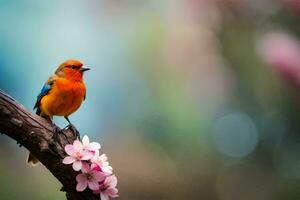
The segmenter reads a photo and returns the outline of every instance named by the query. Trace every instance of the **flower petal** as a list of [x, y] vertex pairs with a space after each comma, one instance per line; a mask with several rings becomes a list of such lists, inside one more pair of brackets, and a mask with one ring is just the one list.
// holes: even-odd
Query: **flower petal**
[[91, 165], [91, 170], [98, 171], [100, 171], [101, 170], [99, 166], [97, 164], [93, 163]]
[[87, 181], [87, 178], [85, 174], [81, 173], [82, 174], [78, 174], [76, 177], [76, 181], [78, 182], [82, 182]]
[[100, 151], [96, 151], [94, 157], [97, 158], [98, 158], [100, 153], [98, 152]]
[[97, 151], [93, 154], [95, 155], [91, 158], [91, 162], [94, 163], [98, 163], [98, 160]]
[[73, 143], [73, 147], [75, 151], [81, 151], [83, 147], [81, 142], [79, 140], [75, 140]]
[[109, 196], [105, 193], [104, 192], [100, 192], [100, 196], [101, 200], [109, 200]]
[[82, 165], [81, 161], [76, 161], [78, 160], [74, 161], [72, 166], [75, 171], [79, 171], [82, 167]]
[[106, 173], [108, 174], [112, 174], [113, 168], [110, 166], [104, 166], [106, 167], [101, 167], [101, 170]]
[[108, 158], [107, 158], [106, 154], [101, 154], [103, 155], [99, 156], [99, 159], [103, 161], [103, 162], [107, 161]]
[[90, 151], [84, 151], [82, 152], [82, 156], [81, 160], [87, 160], [91, 159], [94, 155], [94, 153]]
[[91, 164], [93, 165], [92, 170], [96, 171], [100, 171], [101, 172], [102, 171], [100, 167], [96, 164]]
[[67, 145], [66, 145], [64, 149], [65, 149], [66, 153], [71, 156], [73, 155], [75, 151], [73, 145], [69, 144]]
[[110, 187], [116, 187], [117, 183], [117, 179], [115, 175], [114, 175], [107, 177], [105, 181], [105, 185], [108, 185]]
[[98, 190], [99, 189], [99, 185], [98, 181], [94, 180], [90, 180], [92, 181], [88, 181], [88, 187], [92, 190]]
[[83, 174], [78, 174], [76, 177], [77, 184], [76, 189], [78, 192], [81, 192], [86, 189], [88, 182], [86, 176]]
[[97, 172], [93, 172], [93, 175], [94, 179], [98, 181], [99, 182], [100, 182], [104, 181], [107, 176], [105, 175], [107, 174], [98, 171]]
[[106, 189], [106, 193], [110, 196], [113, 197], [118, 197], [117, 192], [118, 194], [118, 189], [113, 187], [114, 188], [110, 187]]
[[75, 160], [75, 158], [70, 156], [68, 156], [64, 158], [62, 162], [65, 164], [70, 164], [74, 162]]
[[96, 142], [92, 142], [91, 144], [90, 142], [90, 146], [91, 150], [94, 150], [95, 151], [100, 149], [101, 147], [101, 145], [100, 144]]
[[100, 189], [96, 190], [93, 190], [93, 194], [99, 194], [100, 193]]
[[87, 135], [85, 135], [82, 140], [82, 144], [85, 146], [89, 145], [90, 141], [89, 143], [89, 139]]
[[90, 167], [88, 163], [84, 162], [81, 162], [82, 166], [82, 168], [81, 168], [83, 173], [88, 173], [90, 171]]

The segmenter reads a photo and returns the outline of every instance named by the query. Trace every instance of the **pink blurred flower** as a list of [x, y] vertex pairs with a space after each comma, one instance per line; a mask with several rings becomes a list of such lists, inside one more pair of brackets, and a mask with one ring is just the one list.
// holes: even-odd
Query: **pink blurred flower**
[[84, 162], [82, 162], [82, 171], [83, 173], [77, 175], [76, 178], [77, 183], [76, 190], [79, 192], [81, 192], [85, 190], [87, 186], [92, 190], [99, 190], [100, 186], [99, 187], [99, 182], [103, 182], [101, 181], [105, 180], [106, 176], [105, 174], [99, 171], [93, 169], [88, 163]]
[[69, 144], [65, 146], [65, 149], [66, 153], [70, 156], [68, 156], [63, 159], [63, 163], [66, 164], [73, 164], [72, 166], [75, 171], [79, 171], [82, 167], [82, 161], [88, 160], [92, 158], [94, 154], [94, 153], [83, 149], [83, 145], [82, 144], [79, 140], [75, 140], [72, 145]]
[[300, 0], [281, 0], [281, 2], [285, 5], [292, 11], [296, 14], [300, 15]]
[[295, 38], [291, 36], [286, 33], [269, 33], [262, 37], [262, 38], [259, 42], [259, 52], [266, 63], [270, 65], [285, 79], [300, 87], [300, 41]]
[[115, 175], [111, 175], [113, 176], [108, 176], [105, 180], [100, 186], [99, 190], [95, 190], [92, 192], [96, 193], [100, 193], [101, 200], [109, 200], [109, 197], [116, 198], [114, 197], [118, 197], [118, 189], [116, 187], [117, 183], [117, 179]]
[[94, 152], [98, 152], [101, 147], [101, 145], [100, 144], [96, 142], [91, 142], [91, 144], [87, 135], [85, 135], [82, 140], [83, 148], [84, 150], [88, 150]]
[[113, 168], [110, 166], [108, 160], [107, 162], [107, 158], [106, 154], [103, 154], [99, 156], [99, 152], [96, 152], [92, 159], [91, 160], [92, 163], [95, 164], [96, 164], [100, 171], [101, 171], [108, 174], [108, 175], [112, 174]]

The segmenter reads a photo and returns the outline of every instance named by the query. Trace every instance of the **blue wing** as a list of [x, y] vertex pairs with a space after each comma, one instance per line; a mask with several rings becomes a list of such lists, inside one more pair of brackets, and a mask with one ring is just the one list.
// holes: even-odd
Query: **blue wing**
[[45, 84], [42, 89], [39, 95], [43, 95], [48, 93], [51, 88], [52, 87], [48, 84]]
[[40, 108], [39, 108], [41, 100], [45, 95], [47, 95], [52, 88], [52, 86], [54, 82], [55, 81], [47, 81], [41, 90], [38, 96], [37, 97], [36, 104], [35, 102], [34, 109], [37, 109], [36, 114], [38, 114], [38, 116], [41, 112]]

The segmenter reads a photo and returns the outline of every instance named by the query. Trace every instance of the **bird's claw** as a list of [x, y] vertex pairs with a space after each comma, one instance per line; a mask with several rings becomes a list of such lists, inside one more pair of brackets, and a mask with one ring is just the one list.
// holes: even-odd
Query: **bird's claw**
[[79, 132], [73, 124], [69, 124], [66, 128], [70, 129], [73, 133], [74, 137], [77, 137], [75, 138], [80, 140], [80, 133]]

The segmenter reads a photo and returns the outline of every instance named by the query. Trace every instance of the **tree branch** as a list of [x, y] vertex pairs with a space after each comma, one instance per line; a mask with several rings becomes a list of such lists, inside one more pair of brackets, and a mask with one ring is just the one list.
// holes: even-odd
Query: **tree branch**
[[[11, 97], [1, 90], [0, 91], [0, 132], [14, 139], [22, 146], [26, 147], [63, 185], [62, 190], [66, 192], [66, 196], [68, 200], [89, 200], [100, 199], [90, 191], [78, 192], [76, 190], [76, 182], [75, 178], [78, 173], [74, 171], [70, 165], [63, 165], [62, 160], [66, 155], [63, 147], [68, 143], [72, 143], [75, 139], [73, 132], [69, 129], [63, 130], [64, 134], [60, 134], [56, 131], [60, 129], [55, 125], [41, 117], [30, 112], [17, 102]], [[54, 137], [56, 133], [58, 137]]]

